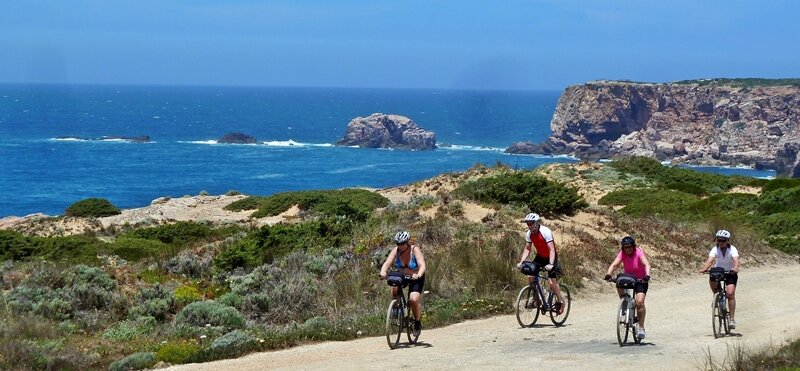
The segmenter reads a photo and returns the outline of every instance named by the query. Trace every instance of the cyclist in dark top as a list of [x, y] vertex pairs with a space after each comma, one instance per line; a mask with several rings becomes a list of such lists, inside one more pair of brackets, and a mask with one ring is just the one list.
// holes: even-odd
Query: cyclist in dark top
[[[411, 281], [408, 283], [410, 294], [409, 301], [415, 318], [414, 331], [418, 333], [421, 329], [421, 294], [424, 288], [426, 264], [421, 248], [410, 243], [410, 234], [406, 231], [396, 232], [394, 238], [397, 246], [391, 250], [387, 258], [381, 268], [380, 274], [381, 278], [386, 278], [389, 268], [392, 266], [397, 270], [411, 277]], [[392, 287], [392, 296], [398, 296], [398, 287]]]

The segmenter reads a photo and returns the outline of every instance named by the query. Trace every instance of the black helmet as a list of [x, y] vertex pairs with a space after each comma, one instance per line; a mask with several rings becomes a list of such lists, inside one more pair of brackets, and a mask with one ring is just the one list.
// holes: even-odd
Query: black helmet
[[627, 237], [622, 238], [621, 242], [621, 246], [636, 246], [636, 243], [634, 238], [630, 236], [625, 236]]

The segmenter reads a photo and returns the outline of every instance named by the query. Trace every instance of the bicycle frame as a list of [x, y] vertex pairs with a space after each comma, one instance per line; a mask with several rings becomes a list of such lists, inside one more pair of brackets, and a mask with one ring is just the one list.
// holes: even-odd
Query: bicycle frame
[[632, 336], [635, 344], [639, 344], [641, 341], [637, 335], [638, 317], [637, 310], [635, 306], [635, 299], [633, 293], [633, 288], [623, 289], [623, 294], [621, 298], [616, 320], [617, 324], [617, 338], [620, 346], [624, 346], [627, 342], [629, 334]]
[[404, 287], [408, 285], [408, 281], [411, 281], [411, 276], [405, 275], [403, 284], [397, 287], [397, 295], [391, 301], [387, 310], [386, 327], [386, 331], [387, 341], [390, 349], [396, 349], [399, 345], [399, 340], [403, 332], [406, 332], [409, 344], [416, 344], [420, 333], [415, 333], [412, 329], [412, 324], [415, 319], [412, 308], [409, 304], [411, 291], [410, 290], [404, 295]]
[[545, 276], [543, 271], [539, 270], [536, 275], [532, 275], [532, 281], [521, 289], [517, 298], [516, 318], [521, 327], [532, 327], [536, 322], [540, 314], [545, 315], [549, 314], [552, 322], [555, 326], [559, 326], [563, 325], [567, 318], [571, 307], [571, 297], [569, 289], [566, 286], [559, 284], [564, 301], [563, 313], [559, 315], [555, 305], [557, 301], [554, 293], [550, 287], [549, 274]]
[[729, 319], [729, 315], [727, 305], [727, 283], [726, 279], [727, 275], [731, 273], [730, 271], [724, 271], [722, 277], [718, 282], [719, 287], [712, 300], [712, 329], [714, 337], [717, 338], [730, 334]]

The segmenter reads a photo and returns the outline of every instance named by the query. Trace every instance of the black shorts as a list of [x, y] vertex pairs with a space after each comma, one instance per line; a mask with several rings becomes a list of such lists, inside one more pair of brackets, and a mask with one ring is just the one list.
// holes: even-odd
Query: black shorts
[[[549, 273], [548, 277], [553, 278], [558, 278], [560, 275], [560, 267], [558, 263], [558, 257], [556, 253], [556, 257], [554, 261], [553, 268]], [[550, 264], [549, 257], [543, 257], [538, 255], [534, 257], [533, 262], [543, 269], [546, 265]]]
[[634, 286], [634, 295], [638, 293], [641, 293], [646, 294], [648, 290], [649, 286], [649, 282], [638, 282], [638, 280]]
[[425, 281], [425, 277], [424, 275], [419, 278], [415, 280], [407, 280], [404, 286], [408, 286], [409, 288], [409, 292], [415, 292], [422, 293], [423, 291]]
[[[733, 273], [733, 272], [725, 275], [725, 279], [726, 285], [732, 285], [736, 286], [737, 285], [738, 277], [738, 273]], [[713, 281], [710, 277], [709, 281], [711, 282], [715, 282], [717, 281]]]

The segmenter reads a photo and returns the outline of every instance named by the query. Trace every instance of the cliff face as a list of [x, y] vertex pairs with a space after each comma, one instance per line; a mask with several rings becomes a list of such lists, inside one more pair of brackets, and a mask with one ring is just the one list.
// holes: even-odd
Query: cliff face
[[799, 176], [798, 155], [800, 147], [800, 86], [784, 86], [738, 87], [734, 85], [689, 83], [655, 84], [620, 82], [594, 82], [578, 86], [568, 87], [561, 96], [551, 123], [552, 134], [545, 143], [538, 145], [515, 144], [506, 151], [513, 152], [572, 154], [579, 157], [592, 159], [612, 157], [618, 155], [643, 155], [680, 163], [716, 165], [746, 165], [777, 170], [781, 174]]

